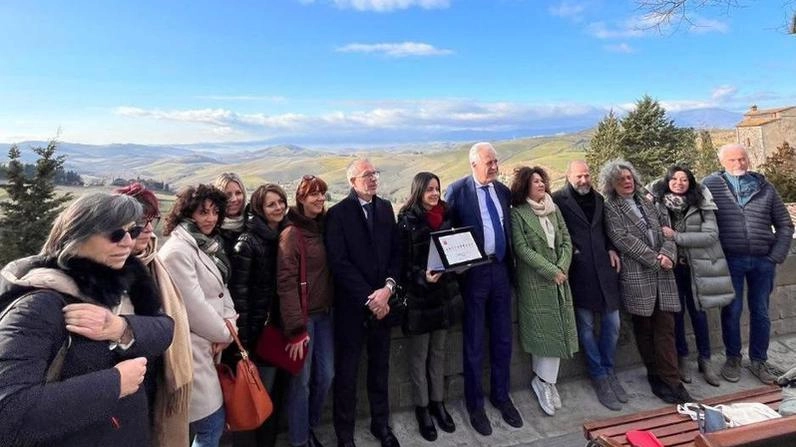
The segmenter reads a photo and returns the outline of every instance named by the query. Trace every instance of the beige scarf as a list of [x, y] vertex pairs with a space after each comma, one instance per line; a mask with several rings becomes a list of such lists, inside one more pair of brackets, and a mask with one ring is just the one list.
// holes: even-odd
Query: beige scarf
[[186, 310], [182, 299], [171, 278], [156, 255], [157, 239], [153, 236], [150, 243], [138, 257], [147, 267], [158, 286], [163, 300], [163, 312], [174, 320], [174, 334], [172, 343], [163, 355], [163, 369], [158, 376], [157, 389], [154, 406], [153, 445], [163, 447], [189, 445], [188, 412], [193, 376], [191, 345], [189, 328]]
[[551, 221], [548, 216], [555, 212], [556, 208], [551, 196], [546, 192], [543, 199], [541, 202], [537, 202], [529, 198], [526, 199], [535, 215], [539, 218], [541, 226], [545, 234], [548, 247], [555, 250], [555, 229]]

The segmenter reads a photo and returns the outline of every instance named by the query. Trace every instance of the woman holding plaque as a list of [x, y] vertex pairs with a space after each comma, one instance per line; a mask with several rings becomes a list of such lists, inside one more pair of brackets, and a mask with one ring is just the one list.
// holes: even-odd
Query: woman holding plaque
[[407, 310], [403, 324], [403, 331], [409, 335], [409, 368], [416, 408], [415, 412], [421, 436], [428, 441], [436, 440], [437, 434], [432, 416], [442, 430], [449, 433], [455, 431], [455, 425], [443, 402], [444, 394], [444, 371], [447, 330], [454, 321], [454, 299], [460, 299], [458, 283], [451, 273], [429, 270], [427, 264], [430, 242], [430, 232], [448, 229], [452, 226], [446, 203], [441, 199], [441, 182], [434, 173], [421, 172], [414, 177], [409, 198], [399, 211], [398, 222], [402, 252], [402, 283], [407, 289]]
[[520, 337], [523, 349], [532, 356], [532, 365], [535, 376], [531, 382], [531, 386], [544, 412], [552, 417], [562, 405], [556, 384], [561, 358], [572, 358], [578, 346], [573, 304], [567, 275], [572, 257], [572, 243], [563, 217], [549, 194], [549, 176], [541, 167], [522, 167], [515, 170], [511, 187], [512, 199], [512, 237], [516, 266]]

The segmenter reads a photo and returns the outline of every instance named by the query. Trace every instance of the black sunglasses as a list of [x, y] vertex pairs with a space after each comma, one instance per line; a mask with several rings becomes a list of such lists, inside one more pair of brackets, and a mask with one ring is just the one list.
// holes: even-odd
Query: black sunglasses
[[113, 243], [118, 243], [123, 240], [126, 234], [129, 233], [132, 240], [136, 239], [140, 235], [143, 230], [143, 226], [136, 225], [128, 229], [121, 228], [113, 231], [108, 234], [108, 239]]
[[140, 227], [145, 227], [146, 225], [151, 223], [153, 228], [156, 228], [162, 218], [159, 214], [158, 216], [148, 217], [144, 219], [141, 223]]

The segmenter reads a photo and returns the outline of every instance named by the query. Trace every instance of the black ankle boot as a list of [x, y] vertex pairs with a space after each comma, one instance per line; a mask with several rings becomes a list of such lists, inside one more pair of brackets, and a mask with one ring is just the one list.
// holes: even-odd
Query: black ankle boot
[[451, 416], [447, 411], [442, 401], [437, 402], [431, 401], [429, 405], [430, 414], [435, 418], [439, 428], [448, 433], [451, 433], [455, 431], [455, 424]]
[[422, 437], [428, 441], [434, 441], [437, 437], [437, 433], [429, 411], [428, 407], [417, 406], [415, 409], [415, 413], [420, 433]]

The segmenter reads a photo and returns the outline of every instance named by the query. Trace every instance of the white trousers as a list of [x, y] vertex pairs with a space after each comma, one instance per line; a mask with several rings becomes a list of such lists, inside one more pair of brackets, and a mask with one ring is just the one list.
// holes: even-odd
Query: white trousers
[[552, 357], [546, 357], [532, 356], [532, 366], [534, 373], [547, 383], [556, 384], [560, 363], [560, 358]]

